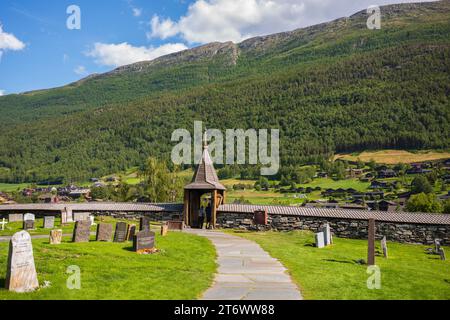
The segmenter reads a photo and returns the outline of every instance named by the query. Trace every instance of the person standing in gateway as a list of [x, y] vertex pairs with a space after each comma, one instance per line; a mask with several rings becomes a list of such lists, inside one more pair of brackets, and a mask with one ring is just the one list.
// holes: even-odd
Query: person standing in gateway
[[206, 228], [208, 229], [212, 229], [211, 221], [212, 219], [212, 211], [211, 204], [209, 201], [208, 204], [206, 208], [206, 214], [207, 224]]

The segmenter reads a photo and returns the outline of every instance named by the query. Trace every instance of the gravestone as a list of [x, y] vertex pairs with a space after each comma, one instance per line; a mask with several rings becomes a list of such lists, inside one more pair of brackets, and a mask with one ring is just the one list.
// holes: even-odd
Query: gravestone
[[90, 222], [91, 222], [91, 226], [93, 226], [97, 225], [95, 222], [95, 216], [89, 216]]
[[10, 241], [7, 269], [6, 282], [6, 289], [15, 292], [21, 293], [33, 291], [39, 287], [35, 266], [31, 238], [30, 234], [24, 230], [13, 235]]
[[125, 242], [127, 239], [128, 226], [127, 223], [123, 222], [117, 222], [114, 237], [114, 242]]
[[381, 241], [381, 244], [384, 257], [387, 258], [388, 258], [388, 255], [387, 240], [385, 235]]
[[367, 262], [369, 266], [371, 266], [375, 265], [375, 220], [373, 219], [369, 219], [368, 228], [368, 257]]
[[184, 228], [184, 221], [168, 221], [168, 229], [171, 230], [181, 230], [181, 232]]
[[101, 241], [110, 242], [112, 238], [113, 232], [113, 225], [108, 223], [99, 223], [97, 227], [97, 231], [96, 238], [97, 241]]
[[139, 253], [144, 252], [151, 250], [155, 247], [155, 233], [147, 229], [139, 232], [134, 236], [133, 241], [133, 250]]
[[321, 231], [324, 233], [324, 242], [325, 246], [331, 245], [332, 243], [331, 231], [330, 226], [327, 222]]
[[439, 240], [435, 239], [434, 241], [435, 245], [434, 253], [436, 254], [440, 254], [441, 245]]
[[324, 233], [322, 232], [320, 232], [315, 234], [315, 244], [317, 248], [323, 248], [325, 247], [324, 238]]
[[150, 231], [150, 217], [146, 216], [144, 216], [140, 218], [140, 227], [139, 231], [141, 231], [145, 229], [149, 229]]
[[445, 252], [443, 248], [440, 248], [439, 251], [440, 259], [444, 261], [446, 260]]
[[9, 214], [8, 217], [8, 221], [11, 222], [22, 222], [23, 220], [23, 214]]
[[168, 232], [168, 226], [167, 224], [163, 224], [161, 227], [161, 236], [166, 236]]
[[23, 218], [24, 221], [35, 221], [35, 215], [31, 213], [26, 213]]
[[63, 233], [62, 230], [58, 229], [59, 230], [51, 230], [50, 233], [49, 243], [52, 245], [59, 244], [61, 244], [62, 238]]
[[90, 213], [88, 212], [74, 212], [73, 215], [73, 219], [75, 222], [82, 221], [91, 221], [90, 218]]
[[134, 236], [136, 233], [136, 225], [134, 224], [130, 224], [129, 226], [128, 224], [127, 236], [128, 237], [126, 237], [128, 241], [133, 241], [134, 237]]
[[75, 225], [73, 236], [73, 242], [89, 242], [90, 236], [90, 230], [91, 224], [90, 226], [90, 221], [77, 221]]
[[35, 227], [35, 215], [31, 213], [28, 213], [24, 215], [23, 228], [25, 230], [33, 230]]
[[43, 224], [44, 229], [50, 229], [54, 228], [55, 218], [54, 216], [45, 216], [44, 219], [44, 226]]

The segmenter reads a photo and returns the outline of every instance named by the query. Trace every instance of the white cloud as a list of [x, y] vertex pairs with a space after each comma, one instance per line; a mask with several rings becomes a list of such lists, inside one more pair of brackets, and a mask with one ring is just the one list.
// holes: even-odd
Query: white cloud
[[87, 72], [85, 67], [81, 65], [79, 66], [77, 66], [74, 70], [75, 73], [79, 75], [85, 75]]
[[[373, 4], [373, 0], [361, 0], [357, 1], [351, 0], [269, 0], [197, 0], [190, 5], [186, 14], [177, 21], [173, 21], [169, 18], [165, 19], [155, 15], [150, 22], [151, 30], [147, 35], [149, 37], [165, 39], [179, 34], [183, 39], [190, 43], [206, 43], [216, 41], [230, 41], [239, 42], [251, 37], [285, 31], [316, 24], [352, 14]], [[376, 5], [382, 5], [394, 2], [416, 2], [420, 0], [378, 0]]]
[[2, 58], [3, 52], [8, 50], [17, 51], [21, 50], [25, 48], [25, 44], [14, 36], [13, 34], [8, 33], [4, 32], [1, 23], [0, 24], [0, 59]]
[[5, 90], [0, 90], [0, 96], [3, 96], [5, 94]]
[[142, 61], [149, 61], [161, 56], [187, 49], [185, 45], [181, 43], [170, 43], [162, 45], [158, 47], [134, 47], [126, 42], [119, 44], [115, 44], [95, 43], [94, 48], [85, 54], [95, 59], [96, 63], [103, 65], [116, 67]]
[[144, 11], [140, 8], [133, 7], [132, 10], [133, 12], [133, 16], [138, 17], [140, 17], [142, 15], [142, 11]]

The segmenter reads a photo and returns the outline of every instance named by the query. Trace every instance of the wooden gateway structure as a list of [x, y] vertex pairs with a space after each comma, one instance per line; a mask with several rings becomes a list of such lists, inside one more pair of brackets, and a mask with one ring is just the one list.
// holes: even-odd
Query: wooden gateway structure
[[205, 194], [210, 194], [211, 204], [211, 224], [214, 229], [216, 225], [217, 210], [225, 201], [225, 196], [226, 188], [220, 183], [212, 162], [207, 145], [203, 146], [203, 152], [201, 160], [197, 167], [191, 183], [185, 186], [184, 197], [184, 212], [183, 212], [185, 224], [193, 228], [197, 228], [199, 224], [199, 211], [201, 204], [201, 197]]

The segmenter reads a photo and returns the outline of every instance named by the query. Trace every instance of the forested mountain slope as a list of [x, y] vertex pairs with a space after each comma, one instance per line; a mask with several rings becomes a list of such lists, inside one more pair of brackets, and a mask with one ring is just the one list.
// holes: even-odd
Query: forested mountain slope
[[156, 59], [123, 67], [105, 74], [92, 76], [64, 87], [0, 97], [0, 182], [60, 180], [82, 180], [119, 171], [131, 166], [140, 165], [150, 155], [168, 157], [173, 145], [170, 141], [172, 131], [178, 127], [193, 131], [193, 120], [202, 120], [210, 128], [281, 128], [281, 155], [283, 164], [300, 164], [336, 152], [383, 148], [449, 148], [450, 88], [450, 0], [431, 3], [407, 4], [382, 7], [382, 30], [368, 30], [366, 24], [367, 16], [364, 11], [353, 16], [295, 31], [255, 38], [239, 43], [214, 43]]

